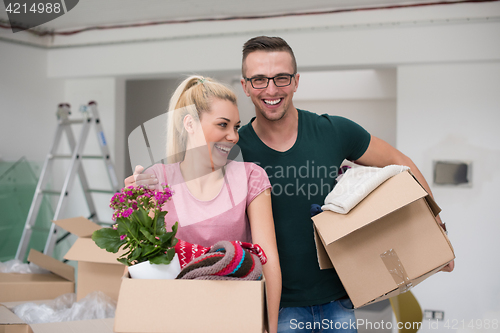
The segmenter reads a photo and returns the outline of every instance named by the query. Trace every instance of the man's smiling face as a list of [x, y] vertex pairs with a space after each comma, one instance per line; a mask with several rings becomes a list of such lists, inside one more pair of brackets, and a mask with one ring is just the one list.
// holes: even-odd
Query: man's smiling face
[[[242, 79], [242, 84], [246, 95], [250, 97], [255, 106], [257, 111], [266, 119], [270, 121], [276, 121], [281, 119], [286, 115], [287, 111], [293, 108], [292, 98], [298, 86], [299, 74], [296, 74], [291, 80], [291, 84], [284, 87], [276, 87], [273, 80], [269, 80], [268, 88], [260, 89], [256, 89], [252, 87], [251, 83]], [[291, 56], [288, 52], [282, 51], [271, 52], [261, 51], [256, 51], [249, 54], [245, 60], [245, 75], [247, 78], [260, 77], [274, 77], [281, 74], [294, 74], [294, 70]]]

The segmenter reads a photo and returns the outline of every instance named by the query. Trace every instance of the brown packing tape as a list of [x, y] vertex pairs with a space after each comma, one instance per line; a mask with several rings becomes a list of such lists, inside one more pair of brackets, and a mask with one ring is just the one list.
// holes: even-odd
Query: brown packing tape
[[409, 278], [395, 250], [391, 249], [381, 254], [380, 256], [386, 267], [396, 283], [400, 292], [403, 293], [411, 289], [412, 283]]

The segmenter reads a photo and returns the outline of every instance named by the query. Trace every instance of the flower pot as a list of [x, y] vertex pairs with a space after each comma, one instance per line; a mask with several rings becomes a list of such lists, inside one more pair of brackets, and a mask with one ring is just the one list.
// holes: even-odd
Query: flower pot
[[159, 264], [161, 265], [152, 264], [148, 261], [133, 265], [128, 267], [129, 275], [134, 279], [175, 279], [181, 270], [179, 259], [176, 253], [173, 259], [169, 265]]

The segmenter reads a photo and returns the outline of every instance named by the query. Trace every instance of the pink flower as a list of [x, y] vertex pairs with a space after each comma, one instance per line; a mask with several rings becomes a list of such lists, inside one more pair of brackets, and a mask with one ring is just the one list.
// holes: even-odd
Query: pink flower
[[120, 238], [121, 242], [122, 241], [128, 236], [126, 235], [121, 235]]
[[114, 224], [112, 227], [113, 230], [117, 230], [118, 228], [118, 224]]
[[131, 208], [126, 209], [124, 212], [123, 210], [122, 216], [124, 217], [128, 217], [132, 214], [134, 210]]

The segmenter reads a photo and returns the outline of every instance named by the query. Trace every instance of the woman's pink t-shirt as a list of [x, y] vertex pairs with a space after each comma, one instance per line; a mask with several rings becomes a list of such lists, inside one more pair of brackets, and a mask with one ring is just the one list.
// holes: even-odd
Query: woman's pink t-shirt
[[[180, 169], [179, 163], [169, 164], [155, 164], [144, 172], [156, 175], [160, 184], [167, 183], [174, 192], [172, 198], [162, 208], [168, 212], [165, 218], [167, 230], [170, 230], [173, 224], [178, 220], [179, 226], [176, 237], [190, 243], [197, 244], [208, 247], [221, 240], [237, 240], [247, 242], [251, 242], [250, 228], [246, 210], [249, 205], [260, 193], [271, 187], [267, 174], [262, 168], [253, 163], [231, 161], [226, 167], [224, 183], [220, 191], [213, 199], [206, 201], [200, 200], [193, 196], [186, 185]], [[157, 189], [161, 189], [159, 184]]]

